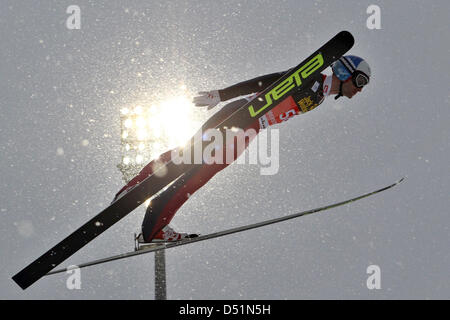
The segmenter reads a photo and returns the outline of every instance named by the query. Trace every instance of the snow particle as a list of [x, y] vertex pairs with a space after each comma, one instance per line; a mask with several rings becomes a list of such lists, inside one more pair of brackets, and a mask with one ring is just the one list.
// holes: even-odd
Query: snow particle
[[165, 164], [159, 161], [155, 161], [153, 165], [153, 170], [154, 174], [158, 177], [162, 177], [166, 175], [168, 170], [167, 169], [164, 165]]
[[23, 221], [15, 222], [14, 225], [15, 225], [20, 236], [21, 236], [25, 238], [30, 238], [34, 233], [34, 228], [32, 222], [29, 220], [21, 220]]

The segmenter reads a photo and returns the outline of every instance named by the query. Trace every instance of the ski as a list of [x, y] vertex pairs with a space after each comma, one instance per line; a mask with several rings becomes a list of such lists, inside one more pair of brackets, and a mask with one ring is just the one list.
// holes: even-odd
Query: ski
[[[23, 289], [26, 289], [76, 252], [120, 220], [136, 208], [165, 187], [184, 172], [202, 164], [175, 164], [169, 161], [154, 174], [148, 177], [124, 195], [56, 245], [11, 278]], [[287, 97], [295, 87], [307, 87], [318, 74], [347, 52], [354, 44], [354, 37], [348, 31], [341, 31], [318, 50], [297, 66], [291, 69], [282, 77], [241, 108], [219, 124], [216, 129], [223, 130], [228, 127], [244, 128], [275, 107]], [[195, 148], [192, 143], [189, 148]], [[159, 174], [164, 171], [165, 175]]]
[[[173, 248], [180, 246], [194, 243], [210, 239], [217, 238], [228, 235], [266, 226], [296, 218], [323, 211], [354, 202], [389, 189], [401, 183], [404, 179], [403, 178], [390, 185], [374, 191], [340, 202], [313, 209], [269, 220], [264, 221], [257, 223], [233, 228], [201, 236], [168, 243], [159, 243], [140, 245], [144, 248], [138, 248], [133, 251], [105, 258], [92, 261], [77, 265], [78, 268], [82, 268], [131, 257], [152, 252]], [[50, 275], [65, 272], [71, 268], [53, 270], [46, 275]]]

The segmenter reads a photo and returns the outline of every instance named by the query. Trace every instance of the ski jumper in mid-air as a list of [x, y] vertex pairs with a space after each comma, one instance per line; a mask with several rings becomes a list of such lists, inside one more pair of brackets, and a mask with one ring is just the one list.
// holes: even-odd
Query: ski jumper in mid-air
[[[335, 99], [343, 96], [350, 98], [362, 90], [364, 86], [368, 84], [371, 73], [370, 68], [366, 61], [356, 56], [343, 56], [332, 65], [332, 75], [319, 74], [312, 82], [311, 88], [297, 90], [273, 109], [246, 128], [239, 128], [245, 131], [251, 129], [257, 133], [267, 127], [287, 120], [293, 116], [307, 112], [315, 108], [324, 101], [325, 97], [335, 94]], [[180, 176], [165, 190], [152, 198], [145, 215], [142, 226], [142, 232], [138, 238], [139, 242], [174, 241], [199, 236], [196, 234], [178, 233], [168, 225], [177, 211], [189, 198], [196, 191], [208, 182], [214, 175], [228, 166], [230, 162], [226, 161], [222, 163], [203, 164], [189, 169]], [[262, 91], [283, 76], [286, 72], [280, 72], [262, 76], [230, 86], [224, 89], [202, 92], [193, 101], [196, 106], [211, 109], [221, 102], [242, 96], [248, 96], [227, 104], [204, 123], [200, 130], [204, 131], [214, 128], [253, 98], [257, 93]], [[133, 187], [154, 173], [156, 161], [160, 163], [166, 163], [172, 160], [172, 150], [169, 150], [145, 166], [136, 177], [135, 177], [116, 194], [114, 200], [118, 199]], [[233, 160], [239, 157], [243, 150], [235, 150]], [[251, 142], [251, 138], [245, 141], [245, 148]]]

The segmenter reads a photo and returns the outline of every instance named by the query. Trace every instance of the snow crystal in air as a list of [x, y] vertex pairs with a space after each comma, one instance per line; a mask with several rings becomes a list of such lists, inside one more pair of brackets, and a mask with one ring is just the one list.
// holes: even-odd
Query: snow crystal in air
[[342, 110], [343, 108], [343, 104], [339, 103], [334, 103], [333, 105], [333, 109], [338, 110]]
[[168, 170], [167, 169], [162, 162], [156, 161], [155, 161], [153, 165], [153, 171], [156, 176], [161, 177], [165, 176], [166, 175]]
[[87, 146], [89, 145], [89, 141], [87, 139], [83, 139], [85, 140], [82, 140], [82, 146], [86, 147]]
[[58, 156], [63, 156], [64, 154], [64, 149], [60, 147], [61, 148], [57, 148], [56, 152]]
[[26, 238], [30, 238], [34, 233], [34, 228], [32, 222], [29, 220], [21, 220], [23, 221], [16, 222], [15, 221], [14, 226], [16, 226], [18, 234], [23, 237]]

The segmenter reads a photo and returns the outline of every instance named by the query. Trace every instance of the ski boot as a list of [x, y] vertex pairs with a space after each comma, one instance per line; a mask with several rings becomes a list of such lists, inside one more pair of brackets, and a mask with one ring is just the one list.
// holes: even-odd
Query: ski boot
[[139, 250], [141, 246], [149, 247], [160, 244], [180, 241], [188, 239], [195, 238], [199, 236], [199, 234], [178, 233], [169, 226], [167, 225], [162, 229], [160, 230], [150, 242], [146, 242], [141, 231], [137, 236], [135, 232], [135, 250]]
[[168, 225], [167, 225], [157, 233], [154, 237], [151, 242], [153, 243], [170, 242], [178, 241], [186, 239], [194, 238], [199, 236], [199, 234], [178, 233]]

